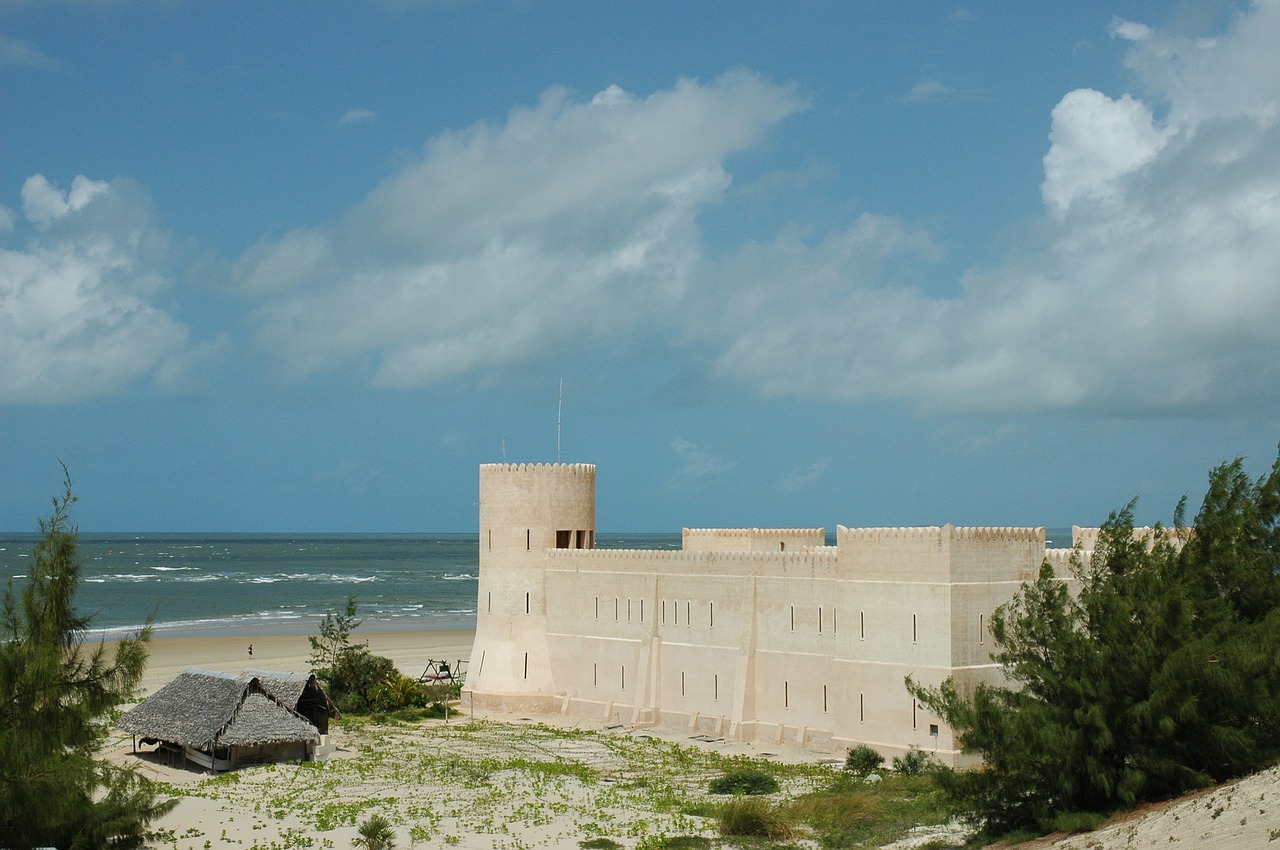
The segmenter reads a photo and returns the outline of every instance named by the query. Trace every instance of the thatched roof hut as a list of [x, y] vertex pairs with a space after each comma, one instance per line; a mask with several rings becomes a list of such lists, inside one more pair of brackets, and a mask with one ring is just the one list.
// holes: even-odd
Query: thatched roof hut
[[188, 758], [215, 769], [234, 766], [248, 758], [308, 758], [322, 738], [317, 727], [265, 687], [260, 679], [191, 668], [187, 670], [126, 714], [116, 723], [117, 727], [143, 739], [182, 749]]
[[338, 717], [340, 713], [335, 703], [331, 700], [314, 674], [305, 674], [256, 670], [246, 668], [241, 675], [242, 679], [257, 678], [265, 690], [308, 720], [323, 734], [327, 734], [329, 719]]

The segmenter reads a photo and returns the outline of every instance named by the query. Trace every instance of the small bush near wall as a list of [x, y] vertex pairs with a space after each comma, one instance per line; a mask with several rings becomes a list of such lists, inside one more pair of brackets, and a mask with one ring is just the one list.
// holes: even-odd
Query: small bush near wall
[[893, 758], [893, 770], [900, 774], [910, 776], [917, 776], [934, 768], [936, 764], [931, 756], [926, 752], [915, 747], [911, 747], [903, 756]]
[[885, 759], [878, 751], [871, 747], [864, 744], [848, 750], [844, 769], [856, 775], [864, 776], [881, 768]]
[[707, 790], [714, 794], [759, 795], [775, 793], [779, 788], [778, 782], [772, 775], [756, 770], [744, 769], [729, 772], [711, 781]]

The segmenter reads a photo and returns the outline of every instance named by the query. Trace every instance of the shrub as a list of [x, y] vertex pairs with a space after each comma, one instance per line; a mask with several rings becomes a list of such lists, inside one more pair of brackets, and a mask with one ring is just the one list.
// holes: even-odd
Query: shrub
[[779, 787], [777, 780], [772, 776], [757, 770], [747, 769], [742, 769], [729, 772], [711, 781], [709, 785], [709, 791], [714, 794], [753, 795], [771, 794], [777, 791]]
[[740, 797], [728, 801], [721, 807], [718, 817], [718, 831], [723, 836], [753, 836], [774, 839], [788, 839], [794, 837], [796, 830], [789, 817], [783, 809], [764, 800], [748, 797]]
[[935, 764], [931, 756], [927, 753], [913, 746], [902, 756], [894, 758], [892, 763], [894, 771], [902, 775], [911, 776], [918, 776], [933, 768]]
[[865, 744], [861, 744], [856, 747], [849, 749], [847, 753], [844, 769], [858, 775], [864, 775], [869, 774], [881, 768], [884, 761], [883, 756], [875, 749]]
[[353, 846], [365, 850], [394, 850], [395, 842], [395, 835], [390, 821], [385, 817], [379, 814], [373, 814], [359, 826], [357, 835], [352, 841]]
[[344, 713], [360, 713], [374, 706], [376, 689], [401, 677], [390, 659], [372, 654], [365, 647], [351, 647], [340, 654], [335, 666], [315, 671], [318, 677], [324, 680], [330, 695]]

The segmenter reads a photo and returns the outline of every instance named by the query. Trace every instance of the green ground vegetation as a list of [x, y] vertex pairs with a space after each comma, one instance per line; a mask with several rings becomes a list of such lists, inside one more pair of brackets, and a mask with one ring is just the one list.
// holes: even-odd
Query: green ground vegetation
[[1205, 498], [1191, 525], [1184, 523], [1185, 499], [1175, 512], [1172, 527], [1135, 535], [1133, 503], [1108, 518], [1092, 559], [1072, 558], [1070, 587], [1047, 566], [991, 619], [997, 650], [993, 655], [1012, 684], [1008, 687], [981, 686], [967, 694], [949, 681], [934, 690], [907, 681], [911, 691], [958, 732], [964, 749], [983, 758], [983, 768], [943, 777], [966, 812], [993, 835], [1017, 829], [1044, 832], [1144, 801], [1165, 798], [1265, 767], [1280, 757], [1280, 551], [1280, 460], [1259, 481], [1249, 479], [1239, 459], [1212, 470]]
[[[885, 770], [882, 782], [872, 784], [834, 764], [783, 764], [771, 759], [724, 755], [712, 748], [614, 732], [486, 722], [388, 722], [363, 719], [342, 721], [339, 728], [353, 729], [350, 752], [325, 764], [266, 764], [168, 789], [174, 793], [211, 798], [226, 812], [247, 812], [262, 839], [254, 846], [269, 848], [272, 824], [279, 835], [307, 824], [314, 847], [332, 846], [332, 830], [364, 824], [376, 813], [396, 826], [397, 834], [431, 846], [452, 846], [467, 836], [481, 836], [496, 847], [526, 847], [516, 835], [523, 828], [561, 825], [541, 846], [624, 847], [646, 850], [661, 848], [794, 847], [859, 847], [896, 839], [921, 826], [946, 824], [953, 815], [934, 773], [906, 777]], [[707, 790], [713, 778], [755, 772], [777, 782], [778, 790], [766, 795], [725, 797]], [[199, 840], [174, 836], [171, 847], [201, 847]]]

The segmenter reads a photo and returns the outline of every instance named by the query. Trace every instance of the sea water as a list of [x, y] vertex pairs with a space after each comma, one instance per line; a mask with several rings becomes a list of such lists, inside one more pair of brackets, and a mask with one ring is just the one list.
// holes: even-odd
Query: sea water
[[[132, 631], [151, 618], [158, 633], [169, 635], [283, 632], [313, 633], [326, 612], [344, 610], [348, 596], [355, 596], [363, 629], [475, 627], [479, 542], [476, 534], [105, 534], [81, 532], [78, 549], [82, 561], [81, 584], [76, 597], [77, 610], [92, 616], [91, 633], [111, 636]], [[0, 577], [12, 578], [15, 592], [27, 581], [36, 534], [0, 534]], [[601, 535], [596, 544], [603, 548], [679, 549], [680, 535]]]
[[[91, 632], [111, 636], [135, 630], [150, 617], [158, 633], [194, 635], [226, 633], [313, 633], [326, 612], [343, 610], [350, 595], [355, 597], [363, 629], [436, 628], [471, 628], [475, 625], [478, 567], [477, 534], [108, 534], [80, 533], [81, 583], [75, 602], [80, 613], [92, 615]], [[36, 534], [0, 534], [0, 577], [11, 577], [16, 592], [27, 581]], [[681, 548], [681, 534], [598, 534], [597, 548], [674, 550]], [[1051, 528], [1046, 531], [1050, 546], [1071, 547], [1071, 529]]]

